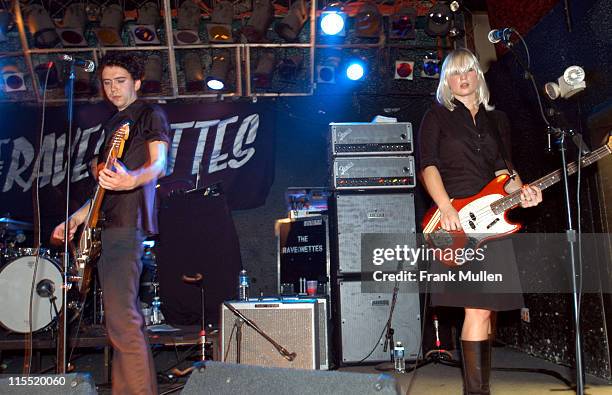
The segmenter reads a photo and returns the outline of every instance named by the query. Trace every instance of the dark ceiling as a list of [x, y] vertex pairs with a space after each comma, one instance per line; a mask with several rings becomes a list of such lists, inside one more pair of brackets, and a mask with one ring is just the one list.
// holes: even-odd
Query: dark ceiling
[[485, 0], [465, 0], [464, 5], [471, 11], [487, 11], [487, 1]]

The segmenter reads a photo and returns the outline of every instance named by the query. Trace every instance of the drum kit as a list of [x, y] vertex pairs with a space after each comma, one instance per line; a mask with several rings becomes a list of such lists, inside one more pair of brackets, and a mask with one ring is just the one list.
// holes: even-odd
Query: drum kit
[[[25, 232], [32, 230], [32, 224], [7, 218], [0, 218], [0, 301], [0, 325], [10, 331], [19, 333], [36, 332], [45, 329], [53, 322], [64, 302], [61, 287], [63, 282], [62, 273], [58, 259], [47, 249], [24, 248], [16, 246], [26, 240]], [[30, 302], [31, 304], [31, 326], [30, 323]]]
[[[0, 219], [0, 326], [13, 333], [40, 332], [53, 327], [64, 303], [61, 287], [63, 283], [63, 253], [52, 253], [50, 249], [42, 248], [19, 247], [26, 239], [25, 232], [32, 231], [33, 227], [31, 223], [19, 221], [6, 217]], [[160, 318], [156, 262], [154, 254], [145, 245], [145, 254], [143, 258], [143, 275], [141, 279], [140, 298], [146, 325], [159, 324], [164, 319]], [[68, 316], [71, 321], [83, 313], [78, 289], [70, 289], [68, 293]], [[95, 286], [93, 302], [92, 323], [102, 323], [104, 311], [102, 304], [101, 291]]]

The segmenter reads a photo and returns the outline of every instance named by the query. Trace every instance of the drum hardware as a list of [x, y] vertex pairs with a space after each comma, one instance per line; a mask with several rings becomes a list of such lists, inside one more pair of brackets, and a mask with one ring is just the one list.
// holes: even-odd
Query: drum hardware
[[56, 318], [59, 314], [59, 310], [56, 303], [57, 297], [54, 295], [55, 291], [55, 285], [50, 279], [45, 279], [41, 281], [36, 285], [36, 291], [38, 295], [44, 298], [49, 298], [50, 301], [54, 309], [55, 314]]

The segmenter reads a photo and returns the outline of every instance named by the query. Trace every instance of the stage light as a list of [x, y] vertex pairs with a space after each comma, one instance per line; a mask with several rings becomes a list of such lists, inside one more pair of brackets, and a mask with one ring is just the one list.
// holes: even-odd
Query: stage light
[[428, 18], [425, 30], [426, 33], [431, 36], [446, 36], [451, 28], [451, 22], [453, 18], [452, 12], [448, 4], [443, 2], [438, 2], [432, 6], [428, 12]]
[[365, 73], [365, 67], [363, 62], [359, 61], [350, 61], [346, 69], [346, 75], [349, 80], [356, 81], [360, 80], [364, 77]]
[[121, 33], [124, 17], [123, 9], [117, 4], [112, 4], [103, 8], [100, 27], [95, 30], [96, 35], [99, 42], [102, 46], [123, 46], [123, 42], [121, 38]]
[[156, 2], [149, 1], [138, 8], [138, 17], [136, 23], [139, 25], [152, 25], [157, 26], [159, 23], [161, 18], [160, 11]]
[[329, 11], [322, 11], [320, 20], [321, 34], [327, 36], [346, 36], [346, 13], [336, 10], [331, 10]]
[[201, 60], [199, 56], [196, 52], [186, 52], [183, 57], [183, 66], [185, 78], [186, 86], [186, 90], [190, 92], [197, 91], [202, 91], [204, 88], [204, 71], [202, 65]]
[[390, 25], [389, 30], [389, 39], [415, 39], [416, 37], [415, 23], [417, 14], [415, 8], [402, 8], [399, 12], [390, 16], [389, 21]]
[[261, 54], [255, 70], [253, 74], [253, 85], [258, 88], [268, 88], [271, 86], [272, 78], [273, 73], [276, 67], [276, 57], [274, 52], [270, 51], [266, 51]]
[[9, 30], [11, 30], [14, 25], [14, 19], [12, 15], [9, 11], [4, 9], [0, 9], [0, 43], [8, 40], [7, 34]]
[[87, 15], [85, 11], [85, 5], [82, 3], [73, 3], [66, 7], [62, 23], [62, 28], [56, 29], [64, 47], [85, 47], [88, 45], [84, 37], [84, 31], [87, 20]]
[[449, 37], [455, 39], [463, 37], [465, 33], [464, 30], [459, 28], [455, 26], [454, 26], [450, 28], [448, 34]]
[[294, 55], [289, 57], [282, 59], [278, 66], [278, 72], [281, 78], [286, 81], [289, 80], [293, 80], [296, 78], [297, 74], [303, 63], [304, 57], [301, 55]]
[[421, 72], [421, 78], [430, 78], [435, 79], [439, 78], [440, 74], [440, 61], [434, 53], [428, 53], [423, 60], [423, 68]]
[[558, 78], [557, 83], [551, 82], [547, 83], [544, 88], [547, 95], [553, 100], [554, 100], [560, 97], [564, 98], [568, 98], [585, 89], [586, 88], [585, 75], [584, 69], [579, 66], [569, 66], [564, 72], [562, 76]]
[[160, 14], [156, 3], [147, 2], [138, 9], [138, 18], [135, 25], [129, 25], [130, 34], [136, 45], [157, 45], [161, 43], [157, 35], [156, 26], [160, 19]]
[[253, 6], [253, 11], [251, 17], [244, 28], [242, 29], [242, 33], [248, 42], [260, 42], [265, 39], [266, 33], [274, 18], [274, 9], [270, 0], [255, 0]]
[[414, 68], [414, 61], [397, 60], [395, 63], [395, 72], [394, 79], [413, 80]]
[[336, 56], [328, 56], [321, 64], [316, 66], [317, 74], [317, 82], [320, 83], [336, 84], [336, 74], [339, 67], [341, 57], [338, 55]]
[[379, 37], [382, 23], [382, 16], [376, 4], [369, 1], [364, 3], [363, 4], [356, 15], [355, 22], [355, 33], [357, 37], [366, 38], [375, 38]]
[[227, 76], [229, 69], [230, 64], [229, 61], [229, 53], [225, 51], [213, 56], [211, 70], [208, 77], [206, 79], [206, 83], [209, 88], [213, 90], [222, 90], [226, 87], [227, 83]]
[[[47, 82], [46, 88], [51, 89], [60, 87], [60, 80], [58, 70], [54, 62], [47, 62], [36, 65], [34, 69], [36, 74], [38, 78], [40, 87], [44, 89], [45, 87], [45, 82]], [[49, 74], [47, 79], [47, 70]]]
[[24, 73], [20, 71], [16, 65], [12, 64], [7, 64], [2, 67], [1, 71], [3, 83], [3, 90], [8, 93], [14, 92], [25, 91], [26, 89], [24, 77]]
[[199, 7], [191, 0], [185, 0], [180, 6], [178, 10], [177, 23], [177, 30], [173, 32], [175, 41], [176, 41], [177, 45], [185, 45], [198, 44], [200, 43], [199, 30], [201, 15]]
[[210, 42], [233, 42], [232, 29], [232, 24], [234, 12], [234, 5], [229, 1], [220, 1], [215, 4], [211, 18], [211, 22], [206, 25], [207, 32]]
[[297, 39], [307, 19], [307, 9], [305, 0], [294, 0], [287, 14], [280, 22], [275, 25], [275, 31], [279, 36], [287, 41], [293, 42]]
[[162, 63], [161, 56], [157, 55], [149, 55], [145, 63], [144, 74], [141, 86], [141, 93], [146, 94], [157, 93], [161, 91], [162, 67]]
[[336, 82], [335, 78], [336, 72], [336, 68], [332, 66], [321, 65], [317, 65], [317, 82], [320, 83], [328, 83], [335, 84]]
[[454, 0], [449, 3], [449, 7], [450, 9], [453, 13], [457, 13], [460, 9], [462, 6], [463, 1], [458, 0]]
[[28, 29], [33, 38], [34, 44], [37, 48], [51, 48], [56, 46], [61, 41], [56, 31], [56, 27], [45, 8], [39, 4], [33, 4], [28, 6], [27, 6], [24, 13], [27, 21]]

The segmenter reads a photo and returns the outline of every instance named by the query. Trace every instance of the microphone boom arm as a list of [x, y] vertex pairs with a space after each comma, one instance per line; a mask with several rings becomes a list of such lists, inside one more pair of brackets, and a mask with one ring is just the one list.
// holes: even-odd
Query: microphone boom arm
[[291, 362], [295, 359], [297, 355], [295, 352], [291, 353], [275, 341], [269, 336], [261, 329], [251, 320], [245, 316], [237, 309], [228, 302], [224, 302], [224, 305], [237, 316], [245, 322], [248, 326], [252, 328], [274, 346], [279, 353], [287, 360]]

